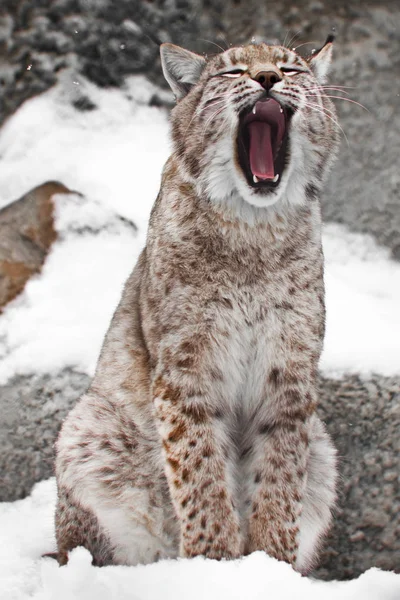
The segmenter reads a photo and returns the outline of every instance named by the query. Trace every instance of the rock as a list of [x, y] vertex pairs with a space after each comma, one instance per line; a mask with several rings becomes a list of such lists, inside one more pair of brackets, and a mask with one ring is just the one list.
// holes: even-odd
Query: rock
[[0, 210], [0, 313], [5, 304], [16, 297], [23, 289], [27, 280], [33, 275], [40, 271], [49, 250], [56, 237], [53, 220], [53, 210], [52, 195], [62, 193], [72, 193], [64, 185], [58, 182], [48, 182], [35, 188], [19, 199]]
[[24, 497], [29, 494], [34, 483], [47, 478], [53, 475], [54, 450], [53, 445], [62, 420], [78, 398], [88, 386], [89, 382], [88, 376], [68, 370], [57, 375], [49, 376], [15, 377], [6, 386], [0, 386], [0, 403], [2, 417], [0, 421], [0, 501], [9, 501]]

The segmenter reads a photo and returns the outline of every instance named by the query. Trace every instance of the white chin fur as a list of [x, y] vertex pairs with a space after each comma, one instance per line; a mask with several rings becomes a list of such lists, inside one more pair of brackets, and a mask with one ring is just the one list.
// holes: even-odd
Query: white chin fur
[[284, 178], [277, 187], [272, 189], [272, 190], [262, 194], [255, 192], [249, 184], [242, 173], [237, 178], [237, 182], [236, 187], [245, 202], [253, 206], [260, 207], [267, 207], [276, 204], [283, 196], [282, 188], [286, 188]]
[[268, 195], [262, 196], [258, 194], [256, 195], [251, 193], [243, 197], [244, 201], [253, 206], [260, 208], [272, 206], [278, 202], [280, 198], [280, 194], [272, 193]]

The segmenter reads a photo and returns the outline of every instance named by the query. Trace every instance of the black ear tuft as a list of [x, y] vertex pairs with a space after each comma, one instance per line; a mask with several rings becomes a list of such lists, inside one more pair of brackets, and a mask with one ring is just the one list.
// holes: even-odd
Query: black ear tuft
[[325, 48], [328, 44], [332, 44], [335, 41], [336, 37], [335, 35], [331, 34], [326, 38], [326, 39], [325, 43], [318, 49], [314, 51], [310, 57], [311, 59], [314, 55], [315, 56]]
[[322, 48], [321, 49], [327, 45], [327, 44], [332, 43], [335, 41], [335, 35], [331, 34], [329, 34]]
[[334, 35], [330, 34], [327, 38], [323, 46], [318, 50], [312, 53], [312, 55], [307, 59], [310, 67], [319, 83], [324, 83], [326, 79], [330, 66], [332, 58], [332, 44], [335, 39]]

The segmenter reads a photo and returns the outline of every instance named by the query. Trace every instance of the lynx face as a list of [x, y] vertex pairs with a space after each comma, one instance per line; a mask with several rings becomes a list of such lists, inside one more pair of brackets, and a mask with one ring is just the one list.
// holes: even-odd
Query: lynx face
[[232, 48], [208, 60], [170, 44], [164, 44], [161, 49], [164, 73], [179, 103], [172, 112], [172, 134], [175, 150], [188, 178], [196, 183], [199, 193], [212, 201], [229, 205], [240, 197], [244, 202], [257, 207], [267, 207], [280, 201], [303, 205], [321, 186], [336, 151], [338, 138], [338, 127], [333, 105], [325, 95], [320, 85], [324, 81], [331, 59], [331, 39], [324, 47], [306, 60], [293, 51], [280, 46], [269, 46], [264, 43]]

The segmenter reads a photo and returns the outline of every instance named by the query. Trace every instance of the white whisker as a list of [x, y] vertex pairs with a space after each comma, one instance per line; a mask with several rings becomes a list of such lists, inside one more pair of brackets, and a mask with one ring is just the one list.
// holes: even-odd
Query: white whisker
[[289, 50], [290, 48], [290, 46], [302, 31], [303, 30], [299, 30], [295, 35], [291, 37], [291, 38], [287, 44], [286, 46]]
[[207, 105], [202, 107], [199, 111], [199, 109], [196, 109], [196, 115], [199, 115], [208, 109], [211, 109], [216, 107], [216, 106], [221, 104], [225, 102], [225, 98], [217, 98], [212, 102], [208, 103]]
[[308, 93], [309, 91], [313, 92], [313, 96], [315, 96], [318, 92], [322, 95], [326, 95], [324, 91], [336, 91], [342, 93], [344, 93], [348, 95], [350, 93], [340, 88], [334, 87], [325, 87], [323, 88], [307, 88]]
[[208, 127], [215, 118], [216, 117], [223, 111], [225, 107], [223, 105], [223, 107], [219, 109], [209, 118], [205, 124], [203, 131], [202, 140], [201, 145], [204, 145], [205, 140], [205, 136]]
[[285, 47], [286, 40], [288, 36], [290, 33], [290, 29], [288, 29], [285, 36], [284, 40], [282, 44], [283, 47]]
[[217, 47], [223, 52], [225, 52], [225, 49], [223, 48], [218, 44], [210, 40], [205, 39], [203, 38], [199, 38], [200, 41], [204, 41], [205, 42], [213, 45]]
[[324, 107], [322, 107], [306, 101], [305, 106], [313, 110], [322, 114], [327, 118], [331, 120], [341, 131], [344, 137], [349, 148], [350, 148], [350, 145], [347, 137], [343, 129], [339, 123], [337, 119], [335, 119], [327, 113], [330, 113], [331, 115], [335, 114], [334, 112]]
[[366, 111], [371, 114], [371, 113], [365, 106], [358, 102], [351, 99], [339, 96], [331, 95], [324, 95], [328, 98], [334, 99], [334, 98], [349, 102], [353, 104], [355, 104], [359, 106]]
[[305, 45], [312, 44], [318, 44], [318, 39], [317, 41], [313, 40], [315, 41], [306, 42], [299, 45], [294, 48], [295, 51], [297, 51], [297, 49]]
[[213, 109], [217, 106], [222, 105], [225, 101], [225, 97], [230, 95], [226, 93], [221, 96], [216, 97], [215, 99], [206, 106], [202, 106], [201, 110], [196, 109], [193, 114], [187, 127], [184, 134], [185, 137], [192, 123], [194, 118], [198, 116], [203, 112], [208, 109], [208, 108]]

